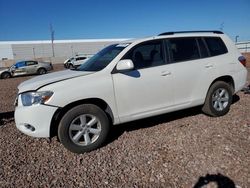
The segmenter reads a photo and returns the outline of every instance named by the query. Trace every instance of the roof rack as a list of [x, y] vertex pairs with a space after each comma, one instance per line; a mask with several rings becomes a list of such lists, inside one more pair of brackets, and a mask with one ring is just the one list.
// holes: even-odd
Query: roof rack
[[169, 32], [165, 32], [158, 35], [158, 36], [167, 35], [171, 35], [185, 33], [209, 33], [207, 32], [218, 34], [225, 34], [221, 31], [215, 30], [202, 30], [200, 31], [183, 31]]

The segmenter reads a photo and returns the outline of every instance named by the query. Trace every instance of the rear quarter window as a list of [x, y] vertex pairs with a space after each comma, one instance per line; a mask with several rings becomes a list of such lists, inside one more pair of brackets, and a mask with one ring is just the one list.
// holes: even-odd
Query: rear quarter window
[[209, 50], [211, 56], [215, 56], [227, 53], [228, 51], [225, 44], [224, 43], [221, 38], [217, 37], [205, 37], [204, 39], [206, 43]]

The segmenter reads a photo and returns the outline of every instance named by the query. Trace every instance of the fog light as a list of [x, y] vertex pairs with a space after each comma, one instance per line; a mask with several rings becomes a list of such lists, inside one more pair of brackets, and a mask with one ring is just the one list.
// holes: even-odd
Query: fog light
[[28, 129], [32, 131], [35, 131], [35, 127], [33, 127], [33, 126], [29, 124], [25, 124], [24, 126]]

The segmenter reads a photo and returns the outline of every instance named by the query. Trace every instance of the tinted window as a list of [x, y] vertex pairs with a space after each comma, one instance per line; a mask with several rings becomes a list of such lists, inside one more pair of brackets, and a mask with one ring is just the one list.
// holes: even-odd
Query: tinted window
[[197, 38], [197, 40], [199, 44], [200, 53], [202, 58], [209, 57], [209, 54], [206, 46], [202, 38]]
[[125, 45], [113, 44], [115, 45], [111, 45], [105, 48], [89, 59], [86, 62], [76, 69], [76, 70], [83, 71], [99, 71], [103, 69], [119, 54], [125, 47], [129, 45], [130, 44]]
[[199, 51], [197, 45], [196, 39], [194, 38], [172, 38], [174, 39], [169, 39], [169, 44], [168, 42], [169, 48], [169, 49], [172, 61], [175, 62], [190, 60], [196, 59], [200, 58]]
[[162, 45], [162, 41], [158, 40], [159, 41], [152, 41], [143, 43], [136, 46], [123, 57], [123, 59], [130, 59], [133, 61], [135, 69], [157, 66], [165, 64], [164, 63]]
[[79, 60], [83, 60], [87, 58], [85, 57], [78, 57], [76, 58], [77, 62]]
[[221, 38], [217, 37], [205, 37], [205, 40], [207, 44], [208, 48], [210, 52], [210, 55], [213, 56], [220, 55], [228, 52], [228, 51], [224, 43]]
[[39, 64], [37, 62], [33, 61], [26, 61], [26, 66], [29, 66]]

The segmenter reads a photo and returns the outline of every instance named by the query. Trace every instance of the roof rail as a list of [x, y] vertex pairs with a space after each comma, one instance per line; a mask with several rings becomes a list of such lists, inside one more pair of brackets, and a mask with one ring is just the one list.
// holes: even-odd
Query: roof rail
[[183, 31], [169, 32], [165, 32], [158, 35], [158, 36], [167, 35], [171, 35], [185, 33], [207, 33], [208, 32], [218, 34], [225, 34], [221, 31], [215, 30], [201, 30], [199, 31]]

